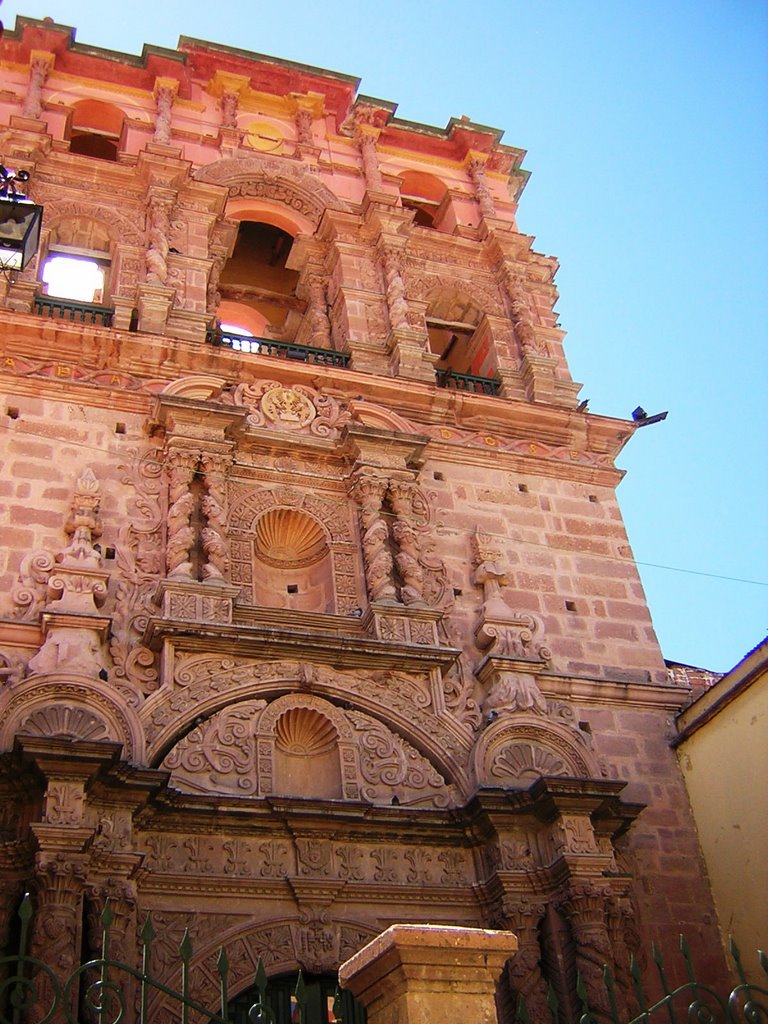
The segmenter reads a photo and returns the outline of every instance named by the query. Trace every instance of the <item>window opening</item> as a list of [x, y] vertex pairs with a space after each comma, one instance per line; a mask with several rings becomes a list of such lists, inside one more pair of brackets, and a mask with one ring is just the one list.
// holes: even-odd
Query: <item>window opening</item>
[[113, 162], [117, 162], [124, 121], [124, 113], [118, 107], [98, 100], [82, 100], [73, 107], [69, 132], [70, 152]]
[[103, 302], [105, 286], [105, 268], [109, 261], [53, 251], [43, 265], [42, 277], [48, 295], [83, 302], [99, 304]]
[[400, 197], [403, 208], [414, 211], [414, 225], [438, 230], [441, 226], [443, 201], [447, 193], [447, 187], [441, 180], [433, 175], [417, 171], [406, 171], [400, 175]]
[[303, 305], [296, 295], [299, 273], [286, 266], [293, 243], [292, 236], [276, 226], [254, 221], [241, 221], [234, 250], [222, 272], [219, 288], [223, 300], [237, 303], [259, 314], [264, 319], [269, 336], [287, 337], [296, 333], [303, 311]]

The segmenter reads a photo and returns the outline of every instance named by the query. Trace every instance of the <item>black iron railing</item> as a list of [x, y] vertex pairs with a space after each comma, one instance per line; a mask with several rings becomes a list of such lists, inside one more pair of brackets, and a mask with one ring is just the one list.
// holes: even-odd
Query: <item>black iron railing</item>
[[[99, 1024], [130, 1024], [151, 1024], [157, 998], [172, 1006], [182, 1024], [203, 1019], [208, 1024], [234, 1024], [229, 993], [230, 967], [224, 947], [220, 949], [216, 962], [218, 986], [217, 1009], [205, 1005], [191, 995], [191, 965], [193, 949], [189, 934], [185, 932], [178, 949], [181, 983], [180, 990], [170, 988], [150, 973], [152, 947], [156, 934], [149, 915], [141, 931], [141, 968], [110, 958], [111, 932], [114, 919], [108, 900], [100, 917], [102, 928], [101, 956], [81, 964], [65, 977], [60, 977], [50, 965], [28, 954], [33, 910], [28, 893], [22, 901], [19, 912], [20, 928], [18, 955], [0, 958], [0, 1021], [7, 1024], [33, 1020], [42, 1023], [53, 1020], [76, 1024], [82, 1019], [77, 1008], [84, 1008], [88, 1018]], [[263, 963], [259, 958], [254, 980], [255, 997], [246, 1017], [255, 1024], [278, 1024], [277, 1016], [270, 1005], [267, 976]], [[307, 1024], [306, 986], [300, 971], [292, 999], [291, 1024]], [[337, 988], [332, 1019], [326, 1010], [326, 1018], [342, 1024], [343, 1007], [342, 992]], [[132, 989], [135, 995], [137, 1011], [135, 1016]]]
[[500, 383], [497, 379], [458, 373], [450, 370], [436, 370], [437, 387], [487, 395], [498, 395], [500, 390]]
[[339, 367], [346, 367], [350, 359], [349, 354], [341, 352], [269, 339], [241, 335], [226, 331], [214, 330], [208, 332], [207, 341], [214, 346], [222, 346], [237, 351], [294, 360], [306, 363]]
[[112, 326], [112, 321], [114, 314], [114, 308], [92, 303], [88, 303], [59, 297], [36, 295], [34, 299], [34, 312], [40, 316], [70, 322], [108, 327]]
[[[688, 981], [673, 988], [668, 981], [668, 968], [660, 951], [653, 943], [651, 952], [663, 996], [653, 1001], [647, 996], [648, 982], [634, 956], [630, 960], [629, 971], [623, 987], [632, 989], [628, 1000], [623, 1000], [618, 982], [611, 968], [606, 964], [602, 970], [602, 991], [588, 991], [581, 974], [576, 974], [576, 994], [579, 1005], [578, 1024], [604, 1024], [609, 1020], [614, 1024], [652, 1024], [657, 1017], [671, 1024], [766, 1024], [768, 1020], [768, 988], [748, 982], [740, 951], [732, 939], [729, 945], [739, 983], [727, 994], [715, 991], [706, 979], [697, 980], [695, 967], [685, 937], [680, 936], [680, 950]], [[563, 1016], [557, 995], [550, 983], [545, 1001], [553, 1024], [559, 1024]], [[522, 1024], [545, 1024], [540, 1019], [532, 1023], [524, 996], [519, 996], [515, 1019]], [[757, 950], [759, 966], [768, 980], [768, 956], [761, 950]], [[628, 1002], [629, 1006], [620, 1008], [622, 1002]], [[594, 1006], [598, 1002], [602, 1004], [599, 1010]]]

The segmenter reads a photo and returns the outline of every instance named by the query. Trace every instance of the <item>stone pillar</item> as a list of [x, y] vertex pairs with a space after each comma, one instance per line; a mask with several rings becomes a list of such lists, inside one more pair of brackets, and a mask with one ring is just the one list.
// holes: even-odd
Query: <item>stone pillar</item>
[[168, 577], [192, 579], [191, 553], [195, 540], [195, 536], [191, 521], [194, 508], [194, 498], [190, 488], [200, 457], [199, 452], [190, 450], [186, 447], [173, 445], [168, 448], [166, 455], [169, 474], [169, 486], [166, 553], [166, 568]]
[[539, 925], [545, 911], [544, 903], [532, 902], [524, 897], [510, 898], [504, 901], [503, 909], [505, 923], [514, 933], [518, 940], [518, 952], [508, 963], [506, 969], [511, 990], [516, 998], [522, 995], [525, 999], [530, 1019], [534, 1021], [549, 1021], [546, 985], [541, 972], [541, 950], [539, 942]]
[[369, 1024], [443, 1024], [447, 1022], [470, 1021], [474, 1024], [496, 1024], [495, 988], [505, 962], [517, 950], [517, 939], [511, 932], [427, 925], [393, 925], [340, 967], [339, 980], [366, 1007]]
[[361, 154], [367, 191], [380, 192], [382, 188], [382, 178], [376, 150], [376, 143], [380, 133], [380, 129], [371, 124], [358, 120], [355, 127], [355, 138]]
[[415, 488], [413, 482], [401, 480], [391, 480], [389, 487], [389, 494], [395, 516], [392, 526], [392, 532], [397, 548], [395, 562], [402, 581], [399, 600], [406, 605], [425, 606], [423, 593], [424, 573], [419, 560], [420, 553], [416, 533], [413, 527]]
[[168, 278], [168, 269], [167, 262], [169, 250], [170, 219], [174, 203], [174, 196], [169, 190], [153, 188], [150, 193], [147, 214], [147, 229], [148, 247], [146, 257], [147, 272], [146, 279], [148, 283], [156, 285], [165, 285]]
[[32, 50], [30, 57], [30, 75], [28, 88], [23, 101], [22, 110], [22, 116], [31, 118], [38, 119], [42, 112], [42, 89], [55, 60], [54, 54], [48, 52]]
[[226, 479], [231, 460], [229, 455], [203, 453], [201, 465], [204, 477], [205, 493], [202, 500], [202, 511], [206, 522], [201, 531], [201, 536], [205, 560], [202, 570], [203, 580], [213, 583], [224, 583], [229, 573], [229, 552], [226, 537], [227, 516], [226, 511]]
[[487, 218], [493, 218], [496, 214], [492, 196], [485, 175], [485, 166], [487, 159], [485, 155], [471, 150], [467, 156], [466, 164], [467, 172], [474, 186], [477, 199], [483, 216]]
[[328, 307], [326, 295], [325, 278], [322, 273], [310, 271], [308, 282], [308, 313], [310, 325], [310, 340], [312, 346], [320, 348], [330, 348], [330, 322], [328, 316]]
[[397, 603], [397, 594], [393, 579], [394, 564], [390, 549], [388, 525], [382, 513], [382, 507], [388, 484], [386, 479], [366, 474], [359, 474], [353, 485], [353, 495], [359, 504], [363, 531], [362, 541], [367, 590], [371, 601], [376, 602]]
[[607, 964], [614, 970], [614, 956], [607, 928], [607, 909], [611, 894], [611, 887], [587, 882], [578, 882], [570, 885], [562, 906], [568, 918], [575, 945], [576, 966], [586, 988], [590, 1009], [606, 1015], [610, 1015], [610, 1007], [603, 977], [603, 967]]
[[172, 106], [180, 84], [175, 79], [163, 78], [156, 78], [154, 92], [156, 106], [156, 115], [155, 130], [152, 142], [163, 145], [170, 145], [171, 139]]

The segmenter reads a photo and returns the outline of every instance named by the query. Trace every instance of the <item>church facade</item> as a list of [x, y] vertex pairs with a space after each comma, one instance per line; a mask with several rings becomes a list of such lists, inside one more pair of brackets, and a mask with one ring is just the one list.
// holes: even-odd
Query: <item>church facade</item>
[[[500, 132], [461, 118], [440, 129], [398, 120], [393, 104], [361, 95], [355, 78], [182, 37], [177, 51], [146, 47], [140, 58], [86, 47], [66, 27], [22, 18], [0, 42], [3, 164], [30, 173], [28, 195], [45, 208], [39, 254], [25, 271], [0, 277], [0, 459], [0, 748], [2, 813], [0, 933], [5, 944], [23, 891], [34, 896], [33, 948], [65, 976], [98, 941], [98, 915], [109, 898], [120, 958], [136, 962], [138, 929], [150, 911], [156, 926], [154, 973], [174, 986], [183, 931], [191, 935], [196, 999], [215, 1005], [219, 946], [231, 961], [233, 999], [250, 988], [260, 956], [270, 975], [326, 975], [391, 923], [414, 922], [512, 929], [520, 941], [499, 988], [500, 1022], [524, 993], [533, 1019], [545, 1019], [548, 983], [572, 1020], [577, 970], [598, 1004], [602, 964], [612, 964], [628, 997], [627, 961], [656, 943], [669, 952], [681, 930], [712, 981], [726, 977], [712, 900], [671, 738], [689, 690], [667, 675], [617, 504], [615, 458], [635, 426], [581, 408], [554, 309], [556, 260], [537, 253], [514, 219], [526, 178], [522, 151], [502, 143]], [[158, 994], [152, 1020], [174, 1019]]]

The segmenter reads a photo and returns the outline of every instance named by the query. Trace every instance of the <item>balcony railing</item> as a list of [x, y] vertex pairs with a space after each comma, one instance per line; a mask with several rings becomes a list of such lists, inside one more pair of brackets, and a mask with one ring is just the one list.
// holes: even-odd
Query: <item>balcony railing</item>
[[436, 375], [438, 387], [486, 395], [498, 395], [500, 390], [500, 381], [496, 379], [457, 373], [450, 370], [437, 370]]
[[211, 345], [226, 347], [237, 351], [294, 360], [306, 363], [340, 367], [346, 367], [350, 359], [349, 354], [341, 352], [269, 339], [240, 335], [232, 332], [216, 330], [208, 332], [207, 340]]
[[53, 319], [76, 323], [107, 327], [111, 326], [115, 308], [58, 297], [42, 295], [36, 295], [34, 299], [34, 311], [37, 315]]

